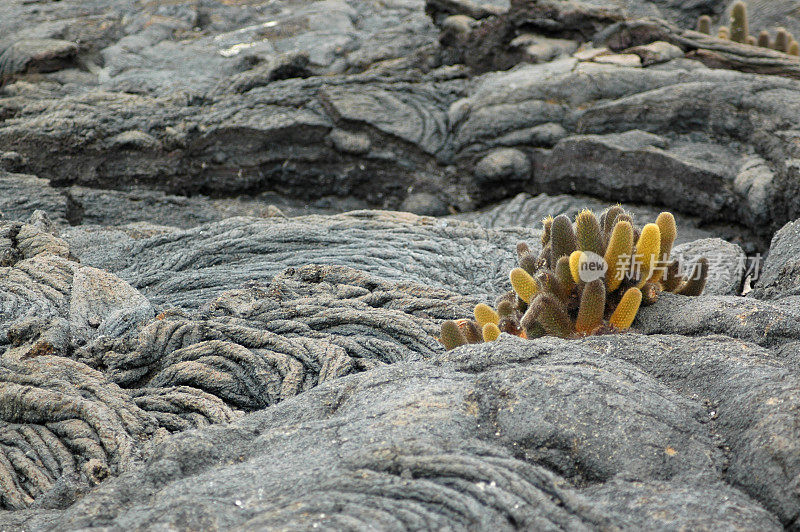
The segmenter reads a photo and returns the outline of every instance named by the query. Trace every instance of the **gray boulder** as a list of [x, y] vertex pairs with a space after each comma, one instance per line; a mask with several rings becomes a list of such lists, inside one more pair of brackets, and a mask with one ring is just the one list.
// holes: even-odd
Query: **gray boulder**
[[786, 224], [783, 228], [776, 232], [772, 240], [766, 260], [760, 266], [760, 275], [754, 290], [750, 295], [763, 299], [777, 299], [787, 296], [800, 295], [800, 219]]

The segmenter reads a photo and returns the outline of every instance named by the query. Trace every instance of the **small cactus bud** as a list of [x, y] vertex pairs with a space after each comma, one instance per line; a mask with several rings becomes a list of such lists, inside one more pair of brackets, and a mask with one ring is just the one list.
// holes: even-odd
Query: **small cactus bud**
[[637, 287], [640, 287], [651, 278], [660, 256], [660, 244], [661, 238], [659, 226], [651, 223], [646, 225], [643, 229], [636, 245], [636, 253], [634, 259], [637, 266], [640, 267], [640, 280]]
[[477, 323], [482, 328], [488, 323], [499, 324], [499, 315], [489, 306], [483, 303], [477, 304], [474, 309], [474, 316]]
[[530, 303], [531, 298], [540, 290], [533, 277], [521, 268], [514, 268], [509, 275], [512, 286], [519, 298], [526, 303]]
[[718, 29], [718, 32], [717, 37], [724, 40], [729, 40], [729, 32], [728, 28], [723, 26]]
[[486, 323], [483, 327], [482, 331], [483, 341], [488, 342], [495, 341], [500, 335], [500, 330], [497, 324], [493, 323]]
[[606, 235], [610, 236], [617, 222], [620, 215], [624, 215], [625, 213], [623, 209], [620, 205], [615, 205], [606, 210], [603, 216], [603, 230]]
[[642, 292], [637, 288], [633, 287], [626, 291], [609, 320], [610, 324], [618, 329], [626, 329], [630, 327], [636, 316], [642, 300]]
[[603, 281], [599, 279], [585, 284], [582, 294], [578, 314], [575, 326], [577, 332], [583, 334], [589, 334], [602, 324], [605, 311], [606, 297], [606, 290]]
[[507, 300], [502, 300], [497, 305], [497, 312], [500, 318], [505, 318], [511, 316], [514, 312], [514, 306], [511, 302]]
[[777, 29], [776, 35], [774, 43], [774, 49], [785, 53], [788, 52], [790, 41], [789, 34], [786, 29], [781, 27]]
[[703, 15], [698, 18], [697, 25], [697, 31], [704, 34], [709, 35], [711, 34], [711, 18], [707, 15]]
[[683, 278], [680, 274], [680, 266], [678, 261], [673, 261], [668, 266], [661, 281], [662, 286], [664, 291], [671, 292], [675, 292], [680, 287], [683, 282]]
[[767, 48], [771, 48], [771, 39], [769, 34], [766, 30], [762, 30], [759, 34], [757, 40], [757, 45], [761, 47]]
[[455, 321], [449, 320], [442, 323], [440, 341], [445, 347], [448, 350], [467, 344], [467, 340], [462, 333]]
[[521, 268], [533, 276], [537, 271], [538, 261], [532, 254], [527, 254], [518, 261]]
[[800, 56], [800, 45], [797, 40], [792, 40], [789, 45], [787, 53], [790, 55], [796, 56]]
[[746, 4], [741, 1], [737, 1], [733, 6], [731, 14], [730, 37], [733, 42], [745, 43], [749, 34]]
[[701, 258], [694, 266], [688, 280], [678, 289], [676, 293], [688, 296], [699, 296], [703, 292], [707, 279], [709, 268], [709, 263], [707, 259]]
[[633, 227], [634, 220], [633, 222], [633, 217], [628, 213], [624, 212], [618, 216], [617, 219], [617, 223], [618, 223], [622, 221], [626, 221], [630, 223]]
[[577, 239], [572, 224], [566, 215], [559, 215], [553, 220], [551, 231], [552, 262], [547, 265], [551, 268], [554, 266], [554, 262], [558, 260], [561, 256], [568, 256], [577, 249]]
[[512, 307], [512, 308], [516, 306], [516, 304], [518, 297], [514, 290], [511, 290], [495, 299], [495, 307], [499, 310], [501, 305], [504, 301], [509, 303]]
[[518, 242], [516, 248], [517, 256], [519, 260], [524, 256], [532, 253], [530, 248], [527, 243], [523, 242]]
[[606, 282], [609, 292], [616, 290], [622, 282], [629, 267], [633, 251], [633, 229], [631, 223], [627, 221], [619, 221], [614, 228], [604, 258], [608, 267], [606, 274]]
[[584, 251], [588, 251], [602, 256], [604, 249], [601, 226], [594, 213], [587, 209], [580, 212], [576, 218], [576, 233], [578, 249]]
[[753, 35], [748, 35], [746, 39], [746, 44], [750, 45], [751, 46], [755, 46], [757, 45], [757, 41], [756, 37], [752, 36]]

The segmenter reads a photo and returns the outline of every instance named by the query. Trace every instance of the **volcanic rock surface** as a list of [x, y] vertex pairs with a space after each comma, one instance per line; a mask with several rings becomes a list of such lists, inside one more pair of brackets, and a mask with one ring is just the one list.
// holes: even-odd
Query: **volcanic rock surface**
[[[260, 529], [800, 530], [800, 67], [796, 57], [705, 36], [690, 30], [701, 13], [724, 24], [730, 7], [726, 2], [495, 0], [154, 1], [8, 0], [0, 5], [0, 492], [0, 530]], [[666, 209], [675, 212], [679, 234], [673, 254], [689, 265], [702, 255], [711, 261], [710, 281], [699, 298], [668, 294], [639, 312], [631, 332], [569, 340], [512, 338], [446, 351], [437, 338], [442, 321], [469, 317], [476, 303], [490, 303], [507, 291], [519, 241], [540, 252], [542, 217], [620, 203], [643, 225]], [[789, 2], [750, 2], [754, 28], [781, 24], [800, 35], [800, 20]]]

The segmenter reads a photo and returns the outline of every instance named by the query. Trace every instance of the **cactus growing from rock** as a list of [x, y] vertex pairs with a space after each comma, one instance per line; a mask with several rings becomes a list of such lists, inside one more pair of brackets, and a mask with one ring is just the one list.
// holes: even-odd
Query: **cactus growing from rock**
[[[789, 31], [782, 27], [777, 28], [774, 42], [770, 37], [769, 32], [765, 30], [760, 31], [757, 37], [749, 34], [749, 27], [746, 3], [738, 0], [731, 8], [730, 27], [720, 26], [717, 31], [717, 38], [760, 47], [773, 49], [791, 55], [800, 56], [800, 46]], [[701, 15], [697, 21], [697, 31], [707, 35], [711, 35], [711, 18], [707, 15]]]
[[483, 303], [474, 308], [474, 319], [443, 322], [440, 340], [448, 350], [469, 343], [493, 341], [503, 332], [530, 339], [546, 335], [567, 338], [624, 331], [632, 325], [640, 306], [655, 304], [661, 292], [666, 291], [688, 296], [696, 296], [702, 294], [709, 271], [709, 262], [702, 258], [695, 264], [689, 279], [684, 279], [679, 272], [679, 264], [669, 258], [677, 235], [675, 219], [670, 212], [661, 213], [654, 223], [646, 224], [640, 231], [633, 226], [632, 216], [618, 206], [605, 210], [599, 218], [589, 210], [580, 211], [573, 224], [566, 215], [543, 219], [542, 252], [535, 258], [528, 244], [520, 243], [517, 247], [519, 267], [512, 269], [509, 275], [512, 290], [497, 299], [496, 310]]
[[747, 37], [750, 33], [747, 23], [747, 7], [743, 1], [734, 3], [731, 12], [731, 25], [730, 29], [731, 35], [731, 40], [737, 42], [747, 42]]
[[711, 34], [711, 18], [707, 15], [703, 15], [698, 18], [697, 25], [697, 31], [704, 34], [709, 35]]
[[785, 53], [788, 52], [790, 41], [790, 36], [788, 31], [784, 28], [778, 28], [773, 46], [775, 50], [777, 50]]
[[731, 14], [730, 35], [730, 39], [736, 42], [743, 43], [747, 42], [747, 38], [749, 34], [749, 30], [747, 16], [746, 5], [743, 1], [738, 1], [733, 6]]

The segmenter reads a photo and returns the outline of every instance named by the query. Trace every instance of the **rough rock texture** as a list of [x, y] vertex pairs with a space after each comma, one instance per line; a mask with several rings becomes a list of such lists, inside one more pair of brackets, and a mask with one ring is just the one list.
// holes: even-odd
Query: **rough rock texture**
[[[404, 362], [330, 382], [230, 425], [186, 432], [158, 444], [144, 464], [104, 484], [65, 512], [16, 512], [2, 517], [7, 524], [45, 529], [57, 526], [178, 527], [341, 527], [368, 523], [411, 528], [471, 527], [504, 529], [533, 528], [631, 528], [646, 522], [650, 529], [741, 527], [747, 529], [780, 530], [780, 522], [766, 507], [788, 524], [797, 514], [797, 499], [790, 489], [774, 489], [797, 475], [795, 427], [783, 420], [798, 404], [791, 390], [798, 380], [761, 348], [714, 337], [699, 341], [674, 336], [652, 337], [630, 335], [598, 338], [579, 342], [503, 340], [492, 348], [470, 347], [438, 356], [434, 365]], [[788, 437], [788, 448], [762, 441], [764, 422]], [[761, 405], [743, 412], [742, 403]], [[651, 493], [645, 505], [634, 500]]]
[[[488, 229], [466, 222], [368, 211], [339, 216], [265, 220], [239, 218], [186, 230], [169, 229], [135, 241], [117, 229], [104, 248], [86, 243], [58, 257], [56, 243], [81, 242], [77, 227], [28, 258], [23, 252], [7, 270], [1, 290], [7, 299], [23, 286], [30, 301], [4, 303], [3, 392], [0, 448], [4, 491], [0, 526], [42, 529], [105, 526], [134, 527], [181, 526], [192, 528], [335, 525], [372, 519], [411, 526], [633, 527], [659, 514], [658, 529], [727, 523], [767, 530], [796, 522], [800, 501], [791, 485], [799, 473], [796, 425], [798, 366], [786, 348], [800, 342], [795, 306], [736, 297], [663, 295], [658, 303], [643, 310], [635, 326], [647, 335], [613, 335], [577, 341], [512, 339], [446, 352], [435, 338], [440, 321], [469, 315], [472, 305], [504, 292], [514, 242], [522, 238], [536, 245], [538, 232], [530, 229]], [[709, 238], [677, 246], [676, 253], [706, 253], [732, 246]], [[126, 264], [119, 276], [141, 275], [132, 285], [88, 263]], [[39, 214], [27, 224], [44, 236], [51, 224]], [[228, 243], [224, 265], [210, 252], [222, 238]], [[337, 252], [335, 247], [371, 249], [370, 255]], [[642, 507], [635, 498], [657, 492], [663, 495]], [[149, 301], [161, 306], [183, 305], [156, 313]]]
[[[497, 530], [800, 530], [800, 293], [796, 262], [800, 206], [800, 64], [795, 58], [691, 32], [699, 13], [724, 22], [730, 3], [623, 0], [585, 3], [518, 0], [248, 1], [176, 0], [8, 0], [0, 9], [0, 530], [454, 529]], [[502, 338], [445, 352], [437, 338], [443, 321], [470, 317], [476, 303], [492, 303], [508, 290], [518, 241], [539, 253], [543, 216], [605, 208], [620, 201], [644, 224], [664, 210], [675, 210], [679, 235], [673, 252], [687, 267], [703, 255], [711, 268], [704, 296], [665, 295], [639, 312], [632, 332], [571, 340]], [[765, 5], [749, 2], [754, 28], [779, 21], [800, 35], [793, 6], [779, 1]], [[750, 268], [770, 248], [759, 279]]]
[[[352, 213], [328, 217], [315, 216], [261, 220], [246, 218], [235, 218], [185, 231], [175, 231], [143, 239], [135, 239], [117, 231], [109, 235], [76, 231], [68, 240], [84, 237], [73, 250], [82, 263], [109, 270], [125, 279], [158, 304], [194, 307], [211, 297], [251, 280], [267, 283], [276, 274], [288, 267], [300, 267], [306, 264], [332, 264], [349, 266], [395, 281], [413, 280], [433, 287], [449, 289], [458, 293], [491, 294], [508, 285], [507, 273], [515, 262], [515, 244], [526, 240], [535, 248], [540, 238], [540, 231], [521, 227], [493, 230], [454, 220], [445, 220], [400, 213], [372, 211], [357, 211]], [[97, 241], [108, 235], [110, 242]]]
[[800, 237], [800, 222], [796, 221], [787, 224], [776, 233], [772, 240], [766, 260], [761, 266], [762, 270], [757, 286], [752, 295], [764, 299], [776, 299], [793, 295], [800, 295], [800, 248], [798, 244]]
[[[740, 225], [763, 237], [797, 215], [796, 120], [800, 98], [800, 81], [704, 68], [702, 62], [683, 59], [685, 53], [712, 66], [736, 66], [731, 61], [785, 61], [790, 73], [796, 60], [680, 30], [665, 21], [622, 18], [647, 8], [633, 2], [619, 10], [579, 3], [513, 2], [506, 13], [502, 2], [428, 2], [427, 9], [442, 27], [442, 36], [422, 11], [422, 2], [292, 2], [215, 6], [204, 2], [152, 3], [141, 9], [127, 1], [108, 11], [99, 0], [86, 7], [69, 0], [36, 12], [27, 2], [4, 5], [10, 42], [23, 28], [36, 38], [76, 42], [78, 66], [47, 74], [20, 74], [5, 84], [0, 95], [0, 138], [11, 167], [63, 185], [112, 188], [141, 197], [152, 188], [168, 194], [222, 196], [274, 192], [309, 202], [328, 196], [356, 198], [365, 206], [412, 209], [421, 214], [443, 214], [448, 208], [466, 211], [519, 193], [584, 193], [607, 200], [659, 204], [711, 222]], [[613, 54], [580, 61], [556, 41], [588, 43], [593, 40], [644, 60], [644, 69], [605, 63]], [[199, 204], [196, 214], [158, 221], [185, 226], [223, 218]], [[693, 17], [714, 5], [685, 7], [658, 4], [659, 16]], [[75, 224], [90, 194], [76, 188]], [[457, 27], [467, 32], [452, 43], [444, 37]], [[474, 75], [484, 70], [517, 66], [512, 72]], [[495, 64], [471, 48], [474, 44], [501, 63]], [[32, 23], [47, 14], [49, 22]]]

